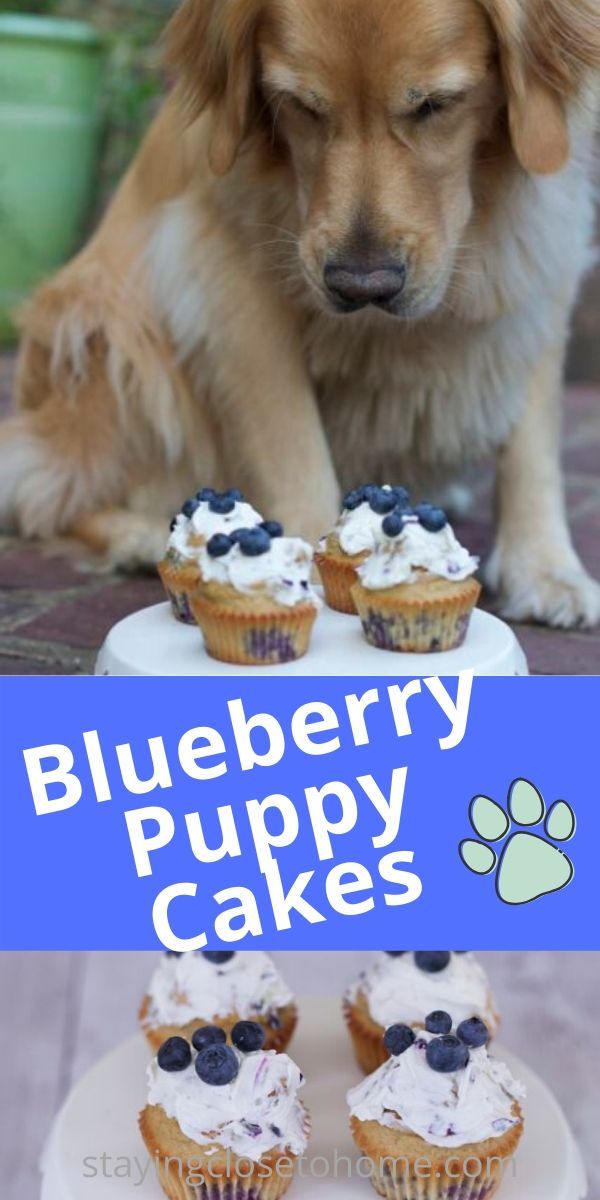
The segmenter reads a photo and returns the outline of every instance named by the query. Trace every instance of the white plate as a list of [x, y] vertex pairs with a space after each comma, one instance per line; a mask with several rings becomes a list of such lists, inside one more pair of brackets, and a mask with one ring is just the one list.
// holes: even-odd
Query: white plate
[[[137, 1128], [136, 1117], [145, 1102], [145, 1069], [150, 1054], [141, 1034], [126, 1042], [101, 1061], [77, 1084], [56, 1121], [45, 1157], [42, 1200], [165, 1200], [151, 1167], [142, 1185], [133, 1178], [110, 1177], [119, 1159], [147, 1163], [148, 1157]], [[305, 1177], [295, 1179], [291, 1195], [295, 1200], [367, 1200], [374, 1195], [368, 1181], [344, 1175], [317, 1180], [309, 1175], [309, 1162], [323, 1155], [330, 1164], [337, 1149], [339, 1156], [357, 1157], [349, 1134], [345, 1093], [359, 1078], [345, 1030], [338, 1001], [317, 997], [300, 1002], [301, 1022], [291, 1052], [307, 1075], [305, 1098], [312, 1115], [313, 1132], [305, 1167]], [[496, 1052], [527, 1085], [524, 1135], [516, 1158], [514, 1174], [508, 1171], [501, 1192], [502, 1200], [585, 1200], [587, 1184], [582, 1161], [565, 1117], [548, 1088], [522, 1062], [498, 1047]], [[101, 1154], [109, 1156], [113, 1165], [93, 1178], [83, 1179], [83, 1159], [93, 1157], [99, 1161]]]
[[485, 676], [527, 675], [528, 671], [525, 656], [512, 630], [497, 618], [479, 609], [475, 609], [464, 645], [453, 652], [426, 654], [402, 654], [375, 649], [366, 642], [358, 619], [324, 608], [315, 625], [309, 653], [299, 661], [275, 667], [244, 667], [219, 663], [207, 655], [198, 628], [175, 621], [167, 603], [132, 614], [116, 625], [109, 634], [100, 653], [96, 667], [96, 675], [143, 676], [237, 676], [241, 674], [260, 676], [373, 676], [395, 677], [452, 676], [468, 669]]

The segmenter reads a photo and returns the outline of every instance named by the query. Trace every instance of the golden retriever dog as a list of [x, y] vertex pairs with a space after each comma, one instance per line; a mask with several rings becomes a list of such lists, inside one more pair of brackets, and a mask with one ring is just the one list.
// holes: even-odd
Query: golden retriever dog
[[494, 454], [498, 460], [498, 529], [487, 577], [507, 615], [564, 626], [591, 625], [600, 619], [600, 590], [577, 558], [568, 530], [560, 465], [560, 393], [570, 313], [589, 251], [593, 218], [591, 168], [600, 50], [600, 20], [593, 0], [184, 0], [167, 33], [167, 56], [176, 83], [94, 238], [76, 259], [38, 291], [26, 313], [18, 374], [19, 412], [0, 428], [0, 521], [30, 536], [74, 535], [123, 568], [156, 562], [164, 549], [166, 520], [199, 485], [239, 485], [265, 514], [314, 539], [332, 526], [342, 488], [371, 480], [406, 483], [423, 496], [459, 477], [468, 462]]

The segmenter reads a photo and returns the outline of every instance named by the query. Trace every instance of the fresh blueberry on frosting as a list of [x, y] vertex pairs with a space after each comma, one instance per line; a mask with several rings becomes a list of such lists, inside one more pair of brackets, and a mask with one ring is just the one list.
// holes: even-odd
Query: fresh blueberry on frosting
[[202, 956], [208, 961], [214, 964], [219, 965], [225, 964], [235, 957], [235, 951], [202, 951]]
[[485, 1023], [479, 1017], [472, 1017], [461, 1022], [457, 1029], [457, 1037], [469, 1047], [477, 1048], [486, 1045], [489, 1040], [489, 1031]]
[[430, 973], [436, 973], [440, 972], [446, 968], [450, 962], [450, 951], [416, 951], [414, 957], [415, 963], [420, 970]]
[[446, 1012], [440, 1010], [429, 1013], [425, 1020], [425, 1027], [428, 1032], [438, 1035], [442, 1035], [449, 1034], [452, 1029], [452, 1017]]
[[195, 1064], [195, 1069], [198, 1076], [203, 1082], [218, 1087], [225, 1086], [233, 1081], [239, 1073], [239, 1061], [233, 1049], [225, 1044], [214, 1044], [208, 1046], [198, 1054]]
[[252, 1053], [261, 1050], [265, 1044], [266, 1034], [262, 1026], [256, 1022], [248, 1020], [244, 1020], [239, 1022], [234, 1026], [231, 1034], [231, 1038], [234, 1046], [242, 1053]]
[[405, 525], [405, 515], [398, 510], [394, 510], [382, 521], [382, 529], [384, 534], [390, 538], [395, 538], [400, 536], [404, 529]]
[[215, 488], [208, 488], [204, 487], [196, 495], [196, 499], [201, 503], [205, 502], [209, 502], [216, 494]]
[[353, 489], [345, 494], [343, 501], [343, 507], [345, 510], [350, 512], [356, 510], [364, 501], [364, 489], [360, 488], [361, 489]]
[[238, 539], [238, 543], [241, 551], [246, 557], [259, 557], [269, 552], [271, 548], [271, 538], [268, 532], [263, 528], [259, 526], [255, 528], [242, 531]]
[[225, 1044], [227, 1039], [226, 1033], [224, 1029], [215, 1025], [207, 1025], [199, 1028], [192, 1034], [192, 1044], [195, 1050], [199, 1053], [211, 1045], [220, 1044]]
[[387, 489], [381, 488], [372, 493], [369, 501], [372, 511], [380, 515], [391, 514], [397, 505], [396, 495], [392, 489]]
[[398, 951], [398, 950], [388, 950], [384, 952], [390, 957], [394, 958], [403, 956], [407, 952], [402, 950]]
[[451, 1073], [465, 1068], [469, 1060], [469, 1049], [458, 1037], [449, 1034], [435, 1038], [428, 1043], [425, 1051], [427, 1063], [432, 1070], [441, 1073]]
[[209, 501], [210, 512], [221, 515], [225, 515], [234, 511], [236, 502], [232, 495], [226, 494], [215, 494]]
[[193, 517], [198, 508], [200, 503], [197, 498], [191, 498], [186, 501], [182, 507], [181, 511], [184, 517], [189, 519]]
[[388, 1028], [384, 1036], [384, 1044], [389, 1053], [395, 1057], [402, 1054], [413, 1044], [416, 1036], [414, 1032], [409, 1026], [402, 1024], [397, 1024]]
[[262, 521], [259, 528], [264, 529], [271, 539], [277, 539], [283, 536], [284, 532], [284, 527], [280, 522], [272, 520]]
[[422, 504], [415, 507], [414, 512], [423, 528], [430, 532], [439, 532], [447, 526], [448, 520], [446, 513], [441, 508], [428, 504]]
[[234, 543], [232, 537], [222, 533], [218, 533], [211, 537], [207, 544], [207, 552], [211, 558], [217, 558], [222, 557], [228, 554], [232, 548]]
[[185, 1070], [191, 1064], [192, 1056], [190, 1044], [182, 1037], [174, 1036], [165, 1041], [158, 1052], [157, 1059], [159, 1067], [165, 1072], [176, 1072]]

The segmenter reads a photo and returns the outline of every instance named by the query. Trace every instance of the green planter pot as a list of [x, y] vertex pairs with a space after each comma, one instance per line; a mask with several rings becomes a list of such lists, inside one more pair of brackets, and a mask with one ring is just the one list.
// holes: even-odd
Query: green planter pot
[[11, 316], [34, 286], [61, 264], [75, 249], [90, 200], [95, 179], [102, 122], [102, 84], [105, 58], [103, 42], [92, 27], [84, 23], [26, 15], [0, 15], [0, 339], [8, 340], [15, 334]]

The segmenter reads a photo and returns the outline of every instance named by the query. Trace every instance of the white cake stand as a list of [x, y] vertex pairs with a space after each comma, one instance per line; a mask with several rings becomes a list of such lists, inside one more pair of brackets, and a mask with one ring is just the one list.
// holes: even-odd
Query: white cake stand
[[528, 675], [526, 658], [512, 630], [497, 618], [479, 609], [475, 610], [464, 645], [453, 652], [426, 654], [399, 654], [373, 648], [364, 640], [359, 620], [324, 608], [316, 623], [309, 653], [299, 661], [275, 667], [243, 667], [219, 663], [207, 655], [198, 628], [175, 621], [167, 603], [134, 613], [116, 625], [108, 635], [97, 661], [96, 674], [122, 676], [238, 676], [242, 675], [279, 676], [392, 676], [397, 677], [452, 676], [469, 669], [483, 676]]
[[[113, 1177], [117, 1160], [146, 1165], [149, 1159], [137, 1128], [137, 1114], [145, 1102], [145, 1068], [151, 1054], [141, 1035], [137, 1035], [104, 1058], [78, 1083], [57, 1119], [44, 1157], [41, 1200], [165, 1200], [151, 1165], [142, 1185], [132, 1164], [133, 1177]], [[336, 1154], [357, 1158], [348, 1127], [345, 1091], [359, 1079], [337, 1001], [317, 997], [300, 1002], [300, 1030], [293, 1043], [292, 1054], [306, 1073], [305, 1101], [311, 1111], [313, 1131], [302, 1178], [296, 1177], [290, 1195], [297, 1200], [367, 1200], [374, 1195], [369, 1183], [354, 1172], [349, 1180], [342, 1165], [337, 1175], [317, 1180], [310, 1172], [310, 1159], [316, 1170], [323, 1169], [322, 1156], [331, 1164]], [[528, 1094], [525, 1104], [525, 1131], [513, 1168], [506, 1173], [501, 1192], [502, 1200], [583, 1200], [587, 1195], [587, 1182], [582, 1160], [564, 1115], [546, 1085], [520, 1061], [499, 1047], [495, 1053], [507, 1060], [515, 1075], [526, 1083]], [[82, 1177], [93, 1168], [84, 1166], [84, 1159], [99, 1161], [104, 1153], [112, 1165], [92, 1178]]]

